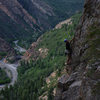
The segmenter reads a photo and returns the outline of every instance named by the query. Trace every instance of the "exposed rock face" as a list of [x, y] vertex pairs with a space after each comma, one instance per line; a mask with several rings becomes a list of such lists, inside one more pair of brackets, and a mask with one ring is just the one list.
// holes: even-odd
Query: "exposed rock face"
[[55, 29], [58, 29], [63, 28], [61, 27], [65, 24], [69, 25], [72, 24], [71, 18], [69, 19], [68, 19], [64, 21], [61, 22], [55, 26]]
[[37, 51], [37, 47], [42, 40], [42, 35], [40, 38], [39, 37], [37, 41], [32, 43], [30, 48], [26, 51], [23, 57], [24, 60], [28, 60], [32, 59], [33, 60], [37, 60], [39, 57], [44, 58], [48, 55], [48, 51], [50, 51], [46, 48], [39, 48]]
[[76, 31], [75, 37], [72, 43], [72, 47], [73, 51], [72, 56], [72, 60], [71, 65], [67, 65], [67, 69], [69, 69], [70, 67], [69, 73], [69, 77], [63, 77], [59, 80], [58, 84], [60, 85], [58, 88], [57, 93], [55, 99], [56, 100], [99, 100], [100, 98], [100, 61], [100, 0], [86, 0], [85, 3], [83, 16], [82, 17], [78, 27]]
[[41, 40], [42, 35], [40, 38], [39, 37], [37, 41], [32, 43], [30, 48], [26, 51], [23, 57], [23, 59], [28, 61], [28, 60], [32, 59], [33, 60], [37, 60], [40, 54], [41, 53], [37, 50], [35, 50]]

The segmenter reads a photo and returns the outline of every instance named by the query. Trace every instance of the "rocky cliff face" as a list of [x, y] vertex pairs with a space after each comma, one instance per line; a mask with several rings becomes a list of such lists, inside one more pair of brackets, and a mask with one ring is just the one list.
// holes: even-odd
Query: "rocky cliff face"
[[69, 77], [65, 75], [62, 76], [58, 83], [58, 89], [56, 95], [55, 100], [99, 100], [100, 96], [100, 0], [85, 0], [85, 3], [83, 15], [81, 19], [78, 27], [76, 31], [74, 39], [71, 44], [72, 44], [73, 53], [72, 54], [72, 60], [70, 65], [66, 65], [67, 72], [69, 73]]
[[37, 41], [32, 43], [30, 47], [25, 53], [23, 57], [23, 59], [27, 61], [31, 59], [33, 60], [37, 60], [40, 54], [38, 50], [36, 50], [37, 45], [38, 47], [39, 42], [41, 42], [41, 39], [42, 35], [40, 38], [39, 37]]

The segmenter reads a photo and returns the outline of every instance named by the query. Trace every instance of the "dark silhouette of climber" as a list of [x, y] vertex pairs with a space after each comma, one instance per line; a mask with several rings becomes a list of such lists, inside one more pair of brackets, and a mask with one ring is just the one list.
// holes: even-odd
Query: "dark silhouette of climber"
[[65, 55], [69, 55], [68, 56], [67, 64], [69, 65], [71, 63], [71, 59], [72, 57], [71, 58], [72, 52], [72, 51], [70, 43], [66, 38], [64, 41], [66, 44], [66, 46]]

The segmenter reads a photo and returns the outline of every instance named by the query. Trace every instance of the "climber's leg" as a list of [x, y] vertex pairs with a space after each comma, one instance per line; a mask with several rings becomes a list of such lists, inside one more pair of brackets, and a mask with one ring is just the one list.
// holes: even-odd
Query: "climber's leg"
[[71, 59], [72, 61], [71, 57], [71, 53], [69, 53], [68, 56], [67, 65], [71, 64]]

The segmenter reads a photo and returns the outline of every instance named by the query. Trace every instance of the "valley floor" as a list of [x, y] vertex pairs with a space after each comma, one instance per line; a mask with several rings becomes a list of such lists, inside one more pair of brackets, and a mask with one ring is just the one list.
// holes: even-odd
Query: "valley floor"
[[[18, 64], [19, 66], [18, 62], [14, 64], [5, 63], [4, 60], [1, 60], [0, 63], [0, 68], [3, 69], [4, 69], [8, 76], [11, 80], [11, 82], [9, 84], [0, 85], [0, 91], [3, 87], [4, 89], [6, 85], [8, 85], [9, 88], [10, 85], [14, 85], [17, 80], [18, 73], [17, 70]], [[18, 40], [13, 42], [15, 43], [15, 49], [21, 53], [25, 52], [26, 50], [18, 45]]]
[[6, 85], [8, 85], [9, 88], [10, 85], [14, 85], [14, 84], [17, 80], [17, 74], [18, 76], [17, 69], [18, 64], [9, 64], [5, 63], [2, 61], [0, 61], [0, 68], [5, 69], [5, 70], [10, 78], [11, 78], [11, 83], [7, 84], [4, 85], [0, 85], [0, 89], [4, 88]]

